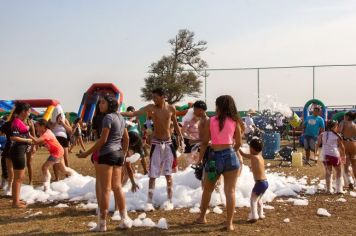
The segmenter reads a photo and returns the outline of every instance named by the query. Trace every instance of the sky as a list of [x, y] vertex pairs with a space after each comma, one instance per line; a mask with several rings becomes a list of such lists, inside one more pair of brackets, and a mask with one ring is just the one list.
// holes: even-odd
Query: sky
[[[308, 65], [343, 64], [356, 64], [356, 1], [348, 0], [331, 1], [327, 0], [233, 0], [229, 1], [197, 0], [118, 1], [66, 0], [0, 0], [0, 99], [21, 99], [50, 98], [59, 100], [63, 106], [64, 110], [77, 112], [84, 92], [94, 83], [113, 83], [123, 91], [125, 104], [140, 107], [147, 103], [140, 98], [141, 92], [150, 64], [170, 53], [169, 39], [174, 38], [179, 29], [187, 29], [195, 33], [196, 40], [206, 40], [208, 49], [201, 56], [208, 64], [210, 68], [229, 68]], [[260, 70], [260, 97], [271, 95], [281, 102], [293, 106], [303, 106], [312, 96], [312, 71], [309, 67], [299, 69]], [[217, 96], [229, 93], [234, 97], [239, 110], [257, 109], [257, 70], [246, 71], [211, 71], [206, 81], [207, 95], [201, 93], [200, 100], [206, 96], [209, 110], [214, 110], [214, 103]], [[356, 67], [338, 67], [334, 68], [317, 68], [315, 72], [315, 97], [321, 100], [327, 105], [356, 105]], [[186, 98], [181, 104], [192, 101], [198, 98]]]

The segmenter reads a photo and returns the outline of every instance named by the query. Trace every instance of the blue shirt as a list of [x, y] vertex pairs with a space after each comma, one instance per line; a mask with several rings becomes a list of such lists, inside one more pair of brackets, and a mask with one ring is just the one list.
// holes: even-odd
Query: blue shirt
[[318, 116], [315, 116], [311, 115], [306, 118], [304, 122], [305, 128], [304, 133], [306, 136], [317, 137], [321, 128], [324, 129], [325, 127], [324, 121], [322, 117]]

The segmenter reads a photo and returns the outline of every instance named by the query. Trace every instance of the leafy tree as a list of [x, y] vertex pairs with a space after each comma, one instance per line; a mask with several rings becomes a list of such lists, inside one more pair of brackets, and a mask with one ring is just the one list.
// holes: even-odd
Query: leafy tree
[[141, 88], [142, 93], [141, 97], [148, 101], [152, 99], [152, 90], [157, 87], [161, 87], [165, 89], [168, 103], [173, 104], [182, 100], [186, 95], [196, 97], [198, 97], [201, 92], [202, 83], [199, 79], [207, 65], [205, 61], [200, 58], [200, 53], [206, 50], [207, 41], [201, 41], [195, 42], [194, 39], [195, 33], [186, 29], [180, 30], [175, 38], [168, 41], [171, 46], [171, 54], [167, 56], [163, 56], [160, 60], [151, 64], [149, 72], [150, 74], [145, 80], [145, 87]]

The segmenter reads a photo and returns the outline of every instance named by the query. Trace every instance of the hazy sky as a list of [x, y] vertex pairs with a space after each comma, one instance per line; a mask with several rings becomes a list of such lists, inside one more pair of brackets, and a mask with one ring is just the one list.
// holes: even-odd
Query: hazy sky
[[[34, 1], [0, 0], [0, 99], [31, 98], [52, 98], [60, 100], [66, 111], [77, 111], [83, 94], [94, 82], [113, 82], [124, 92], [125, 104], [139, 107], [146, 103], [140, 99], [140, 89], [143, 85], [150, 64], [170, 52], [168, 40], [176, 35], [179, 29], [186, 28], [195, 32], [197, 40], [202, 39], [208, 42], [208, 48], [202, 56], [208, 63], [210, 68], [227, 68], [328, 64], [356, 64], [356, 1], [300, 0], [252, 0], [210, 1], [206, 0], [154, 1], [122, 1], [58, 0]], [[292, 106], [301, 106], [312, 97], [312, 69], [275, 70], [261, 71], [261, 94], [277, 96], [279, 100]], [[257, 108], [257, 90], [256, 71], [232, 71], [230, 72], [211, 72], [208, 80], [207, 93], [209, 110], [214, 109], [213, 105], [216, 97], [222, 94], [232, 94], [236, 100], [239, 109]], [[348, 68], [316, 69], [316, 96], [329, 105], [356, 104], [356, 67]]]

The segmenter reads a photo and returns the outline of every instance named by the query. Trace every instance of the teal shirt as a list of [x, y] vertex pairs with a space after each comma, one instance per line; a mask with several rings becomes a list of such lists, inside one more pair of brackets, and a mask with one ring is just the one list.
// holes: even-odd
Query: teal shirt
[[313, 137], [317, 137], [319, 135], [320, 129], [325, 129], [325, 124], [323, 118], [319, 116], [315, 116], [311, 115], [306, 118], [304, 122], [305, 127], [304, 134], [307, 136]]

